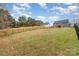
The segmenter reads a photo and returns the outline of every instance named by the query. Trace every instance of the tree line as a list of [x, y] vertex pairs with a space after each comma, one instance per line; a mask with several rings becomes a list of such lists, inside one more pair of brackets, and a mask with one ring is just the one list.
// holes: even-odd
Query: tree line
[[40, 26], [45, 24], [49, 24], [47, 23], [42, 22], [44, 21], [34, 19], [31, 17], [21, 16], [17, 19], [19, 20], [17, 22], [10, 14], [7, 10], [1, 9], [0, 10], [0, 29], [9, 28], [24, 27], [31, 26]]

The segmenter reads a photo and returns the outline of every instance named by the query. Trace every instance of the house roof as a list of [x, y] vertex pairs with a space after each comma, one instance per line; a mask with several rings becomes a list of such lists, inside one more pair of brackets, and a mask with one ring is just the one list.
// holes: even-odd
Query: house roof
[[62, 20], [58, 21], [55, 21], [54, 24], [64, 23], [62, 24], [66, 23], [69, 23], [69, 21], [67, 20]]

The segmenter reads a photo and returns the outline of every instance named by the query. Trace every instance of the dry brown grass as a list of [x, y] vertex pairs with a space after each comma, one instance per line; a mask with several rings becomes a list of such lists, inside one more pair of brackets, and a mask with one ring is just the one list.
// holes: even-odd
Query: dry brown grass
[[27, 27], [15, 28], [6, 29], [0, 30], [0, 37], [7, 36], [11, 34], [18, 33], [22, 32], [29, 31], [37, 29], [42, 29], [43, 28], [44, 30], [44, 27], [39, 26], [35, 26], [33, 27]]

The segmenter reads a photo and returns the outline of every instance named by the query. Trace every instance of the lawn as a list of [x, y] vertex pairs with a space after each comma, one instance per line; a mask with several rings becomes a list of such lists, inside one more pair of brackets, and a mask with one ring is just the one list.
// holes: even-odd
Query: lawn
[[76, 36], [76, 34], [74, 28], [52, 28], [50, 29], [37, 29], [35, 30], [22, 32], [9, 35], [9, 36], [0, 37], [0, 55], [15, 55], [20, 56], [18, 55], [25, 56], [56, 56], [60, 55], [58, 56], [62, 55], [61, 56], [67, 55], [76, 56], [74, 55], [79, 55], [79, 42]]

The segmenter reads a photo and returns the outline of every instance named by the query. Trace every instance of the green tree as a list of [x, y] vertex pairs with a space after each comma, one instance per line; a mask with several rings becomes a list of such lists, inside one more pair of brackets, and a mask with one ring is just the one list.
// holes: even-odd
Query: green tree
[[15, 19], [12, 19], [11, 26], [13, 28], [17, 27], [17, 24]]
[[36, 26], [40, 26], [44, 24], [41, 20], [36, 20], [35, 23]]
[[26, 23], [27, 23], [27, 26], [35, 26], [35, 19], [33, 19], [30, 17], [28, 17], [28, 19]]
[[8, 11], [3, 9], [0, 9], [0, 28], [4, 29], [5, 28], [9, 28], [14, 26], [12, 25], [14, 21], [13, 17], [12, 17]]
[[21, 16], [21, 18], [20, 16], [18, 20], [19, 22], [19, 26], [25, 26], [27, 21], [25, 16]]

